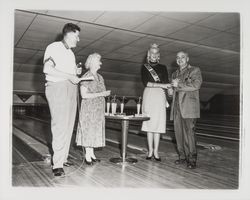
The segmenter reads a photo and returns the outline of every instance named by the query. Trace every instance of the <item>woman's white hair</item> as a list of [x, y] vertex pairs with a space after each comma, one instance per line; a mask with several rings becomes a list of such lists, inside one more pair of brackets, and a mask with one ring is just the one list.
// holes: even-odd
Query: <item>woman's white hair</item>
[[92, 63], [94, 59], [99, 58], [102, 56], [98, 53], [94, 53], [90, 54], [87, 58], [87, 59], [85, 63], [85, 67], [86, 69], [90, 69]]

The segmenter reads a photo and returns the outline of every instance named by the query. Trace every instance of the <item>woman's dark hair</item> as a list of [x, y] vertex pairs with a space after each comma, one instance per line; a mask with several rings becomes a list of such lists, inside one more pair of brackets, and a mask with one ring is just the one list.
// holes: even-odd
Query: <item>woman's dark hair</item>
[[64, 36], [69, 32], [74, 32], [79, 31], [80, 33], [80, 27], [75, 24], [71, 23], [68, 23], [64, 25], [62, 32], [63, 36]]

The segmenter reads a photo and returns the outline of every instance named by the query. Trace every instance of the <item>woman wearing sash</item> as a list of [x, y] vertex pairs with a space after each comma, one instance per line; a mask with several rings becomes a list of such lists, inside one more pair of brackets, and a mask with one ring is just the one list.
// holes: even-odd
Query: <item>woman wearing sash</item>
[[142, 113], [151, 119], [143, 122], [141, 130], [147, 132], [148, 150], [148, 154], [146, 158], [147, 160], [151, 160], [153, 157], [157, 161], [162, 161], [158, 154], [159, 143], [160, 139], [160, 134], [166, 134], [166, 107], [168, 107], [168, 103], [166, 98], [165, 89], [163, 88], [171, 87], [171, 83], [169, 85], [168, 74], [166, 66], [159, 63], [160, 59], [160, 52], [159, 48], [157, 44], [152, 44], [149, 49], [147, 53], [147, 61], [142, 67], [141, 74], [143, 83], [145, 87], [143, 94]]

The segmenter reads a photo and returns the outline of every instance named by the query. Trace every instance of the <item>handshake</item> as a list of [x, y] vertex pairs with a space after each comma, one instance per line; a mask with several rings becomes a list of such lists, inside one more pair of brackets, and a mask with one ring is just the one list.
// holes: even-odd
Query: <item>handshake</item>
[[165, 83], [154, 83], [150, 82], [146, 85], [149, 87], [153, 87], [166, 89], [168, 93], [169, 96], [172, 96], [173, 94], [174, 88], [177, 88], [179, 84], [180, 79], [176, 78], [177, 79], [173, 79], [171, 83], [163, 84]]
[[170, 89], [177, 88], [180, 80], [178, 79], [173, 79], [171, 83], [163, 84], [165, 83], [148, 83], [148, 85], [146, 86], [153, 87], [157, 87], [169, 90]]
[[163, 84], [163, 88], [167, 90], [169, 96], [172, 96], [173, 94], [174, 88], [177, 88], [180, 80], [176, 78], [177, 79], [173, 79], [171, 83], [167, 84]]
[[166, 89], [170, 89], [177, 88], [180, 80], [176, 78], [177, 79], [173, 79], [171, 83], [167, 84], [163, 84], [162, 87], [162, 88]]

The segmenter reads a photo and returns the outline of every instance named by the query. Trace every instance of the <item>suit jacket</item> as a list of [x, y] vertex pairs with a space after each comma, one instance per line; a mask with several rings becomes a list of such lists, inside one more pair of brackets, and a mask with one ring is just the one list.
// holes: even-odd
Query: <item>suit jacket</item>
[[[170, 120], [173, 120], [173, 113], [175, 108], [174, 107], [176, 99], [176, 94], [178, 91], [179, 95], [179, 99], [180, 111], [183, 118], [199, 118], [200, 116], [200, 107], [199, 90], [201, 86], [202, 82], [202, 78], [200, 69], [197, 67], [193, 67], [195, 66], [188, 65], [186, 70], [183, 73], [183, 77], [180, 81], [178, 85], [178, 88], [174, 89], [172, 105], [171, 107]], [[172, 79], [173, 79], [177, 78], [179, 73], [180, 73], [179, 69], [172, 74]]]

